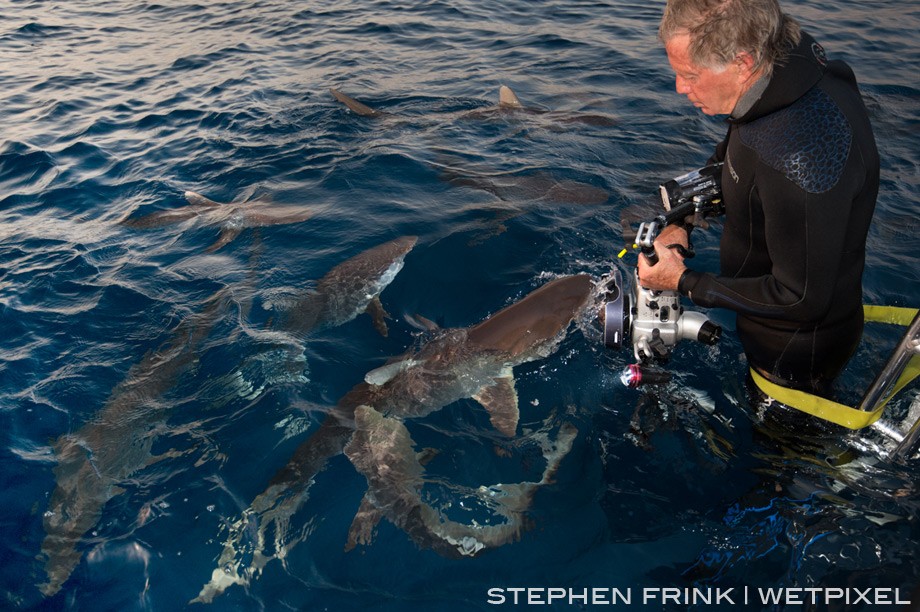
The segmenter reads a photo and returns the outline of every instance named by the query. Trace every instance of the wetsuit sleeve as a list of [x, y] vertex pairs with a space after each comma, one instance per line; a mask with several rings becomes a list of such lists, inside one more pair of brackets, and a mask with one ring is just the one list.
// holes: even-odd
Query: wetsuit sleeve
[[[835, 188], [818, 193], [804, 189], [774, 169], [761, 165], [757, 170], [764, 180], [759, 180], [752, 198], [759, 198], [763, 203], [766, 250], [772, 267], [769, 274], [747, 277], [743, 270], [734, 278], [690, 271], [682, 277], [679, 289], [695, 303], [705, 307], [724, 307], [742, 314], [806, 323], [820, 321], [829, 310], [843, 254], [853, 189], [839, 183]], [[853, 178], [840, 180], [849, 183]]]

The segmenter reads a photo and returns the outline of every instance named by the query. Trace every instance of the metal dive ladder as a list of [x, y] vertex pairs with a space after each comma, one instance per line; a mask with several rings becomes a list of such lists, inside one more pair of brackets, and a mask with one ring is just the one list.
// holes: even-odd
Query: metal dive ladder
[[[918, 312], [890, 358], [867, 391], [859, 406], [860, 410], [873, 412], [882, 404], [888, 401], [896, 391], [895, 386], [913, 358], [915, 365], [920, 358], [920, 312]], [[906, 431], [897, 425], [884, 420], [877, 421], [872, 427], [894, 441], [896, 445], [888, 457], [895, 462], [903, 463], [915, 455], [920, 444], [920, 393], [914, 400], [907, 418], [902, 424], [913, 419]]]

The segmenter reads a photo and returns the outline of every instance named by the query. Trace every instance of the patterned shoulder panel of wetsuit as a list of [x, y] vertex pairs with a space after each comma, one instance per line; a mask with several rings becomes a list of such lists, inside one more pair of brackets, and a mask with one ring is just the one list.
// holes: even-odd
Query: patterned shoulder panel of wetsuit
[[850, 127], [843, 113], [826, 92], [815, 87], [791, 106], [741, 126], [739, 132], [741, 140], [748, 146], [755, 150], [764, 162], [774, 169], [781, 172], [794, 183], [807, 192], [816, 194], [828, 191], [837, 183], [845, 167], [852, 139]]

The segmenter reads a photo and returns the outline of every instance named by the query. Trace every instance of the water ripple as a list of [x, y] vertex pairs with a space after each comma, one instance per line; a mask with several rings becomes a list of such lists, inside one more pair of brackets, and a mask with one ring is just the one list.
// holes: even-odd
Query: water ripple
[[[0, 122], [0, 421], [7, 530], [0, 547], [6, 563], [0, 596], [13, 607], [181, 608], [200, 590], [221, 550], [220, 537], [343, 393], [425, 334], [406, 321], [428, 319], [446, 327], [470, 325], [559, 274], [632, 266], [634, 254], [615, 262], [622, 243], [621, 212], [653, 202], [658, 182], [703, 163], [725, 124], [700, 115], [673, 91], [673, 76], [655, 35], [661, 6], [637, 0], [391, 2], [242, 0], [190, 3], [80, 0], [53, 2], [8, 2], [0, 28]], [[398, 608], [415, 597], [449, 611], [479, 607], [485, 576], [517, 584], [601, 585], [682, 586], [689, 567], [704, 581], [860, 582], [881, 566], [886, 586], [916, 583], [915, 524], [917, 493], [910, 472], [858, 460], [835, 468], [772, 455], [752, 439], [741, 381], [740, 343], [729, 330], [717, 350], [687, 349], [680, 361], [681, 393], [664, 394], [653, 408], [614, 380], [625, 359], [578, 335], [545, 364], [517, 367], [517, 389], [529, 428], [561, 417], [578, 423], [580, 442], [531, 509], [538, 528], [490, 556], [453, 562], [419, 551], [402, 533], [383, 525], [363, 555], [341, 552], [364, 486], [344, 462], [328, 464], [299, 513], [277, 535], [305, 540], [243, 590], [213, 604], [227, 610], [251, 596], [253, 606]], [[920, 9], [890, 0], [860, 3], [785, 1], [784, 6], [858, 75], [883, 159], [882, 191], [868, 243], [865, 299], [904, 305], [920, 303], [917, 218], [919, 96], [915, 75]], [[158, 414], [131, 438], [161, 458], [116, 483], [127, 492], [105, 503], [101, 522], [79, 546], [85, 557], [57, 597], [44, 601], [41, 595], [43, 520], [55, 479], [54, 441], [98, 420], [102, 409], [125, 400], [118, 387], [187, 339], [182, 322], [198, 316], [215, 291], [227, 297], [185, 365], [139, 413]], [[316, 291], [318, 279], [347, 258], [400, 235], [420, 236], [404, 267], [380, 298], [391, 319], [384, 339], [365, 316], [303, 342], [267, 333], [277, 295]], [[524, 473], [534, 459], [481, 431], [479, 407], [458, 402], [412, 432], [442, 449], [439, 477], [473, 483], [499, 469]], [[229, 204], [310, 210], [309, 220], [247, 227], [217, 253], [204, 251], [234, 222], [185, 220], [152, 228], [127, 227], [124, 220], [187, 207], [187, 189]], [[873, 372], [896, 334], [874, 330], [854, 368]], [[718, 231], [695, 237], [700, 266], [718, 266]], [[328, 93], [332, 86], [381, 112], [372, 118], [351, 112]], [[518, 111], [497, 108], [499, 85], [512, 86], [526, 108]], [[856, 393], [863, 374], [853, 371], [843, 390]], [[893, 406], [905, 414], [911, 397]]]

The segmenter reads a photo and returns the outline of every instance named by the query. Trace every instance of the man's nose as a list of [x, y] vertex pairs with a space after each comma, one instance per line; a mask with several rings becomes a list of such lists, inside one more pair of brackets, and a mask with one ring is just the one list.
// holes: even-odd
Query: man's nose
[[675, 77], [675, 86], [677, 93], [682, 95], [686, 95], [690, 93], [691, 89], [687, 80], [679, 76]]

